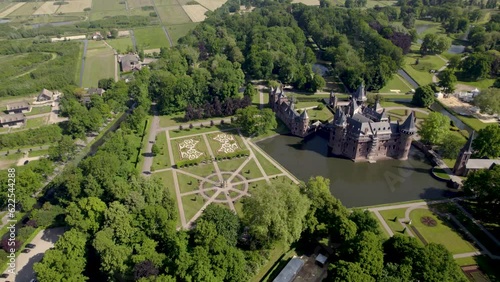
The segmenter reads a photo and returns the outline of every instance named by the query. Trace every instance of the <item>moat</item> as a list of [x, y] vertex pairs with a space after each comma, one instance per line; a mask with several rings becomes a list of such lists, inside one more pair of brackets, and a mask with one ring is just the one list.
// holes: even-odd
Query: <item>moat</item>
[[302, 181], [306, 181], [312, 176], [321, 176], [331, 179], [330, 190], [334, 196], [341, 200], [346, 207], [356, 207], [423, 199], [433, 199], [451, 196], [455, 193], [446, 188], [446, 183], [435, 180], [429, 173], [432, 166], [420, 151], [412, 146], [408, 161], [389, 160], [379, 161], [375, 164], [365, 163], [355, 163], [351, 160], [332, 157], [327, 157], [327, 140], [319, 136], [315, 136], [304, 141], [298, 137], [281, 135], [256, 143], [267, 153]]

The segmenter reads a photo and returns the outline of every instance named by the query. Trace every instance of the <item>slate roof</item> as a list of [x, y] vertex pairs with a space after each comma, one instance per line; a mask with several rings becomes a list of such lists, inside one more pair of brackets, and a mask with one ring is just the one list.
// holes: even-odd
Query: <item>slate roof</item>
[[7, 105], [7, 111], [16, 110], [22, 109], [29, 108], [29, 103], [25, 101], [21, 102], [19, 102], [8, 104]]
[[279, 274], [273, 281], [274, 282], [289, 282], [293, 281], [293, 280], [304, 264], [304, 261], [302, 260], [298, 257], [293, 257], [287, 264]]
[[466, 169], [489, 169], [493, 164], [498, 165], [500, 165], [500, 159], [469, 159], [466, 165]]
[[49, 97], [47, 98], [52, 99], [54, 94], [53, 92], [44, 88], [39, 95], [38, 98], [39, 99], [44, 96]]
[[128, 54], [121, 57], [120, 61], [122, 69], [124, 72], [130, 71], [136, 68], [140, 68], [140, 62], [139, 57], [135, 54]]
[[353, 94], [353, 98], [354, 98], [358, 101], [366, 101], [367, 99], [366, 95], [366, 91], [363, 82]]
[[21, 121], [25, 119], [25, 115], [23, 114], [9, 114], [7, 115], [0, 115], [0, 123], [6, 123], [10, 122]]
[[474, 152], [473, 151], [472, 145], [475, 133], [476, 132], [472, 131], [471, 135], [468, 139], [465, 145], [464, 146], [465, 152], [470, 153]]
[[89, 95], [93, 95], [96, 94], [102, 96], [105, 91], [104, 89], [100, 88], [90, 88], [87, 90], [87, 94]]
[[301, 114], [300, 116], [303, 120], [308, 119], [309, 119], [309, 117], [307, 113], [307, 111], [305, 108], [304, 110]]
[[415, 123], [416, 118], [414, 113], [413, 110], [401, 126], [401, 131], [406, 134], [414, 134], [417, 130]]

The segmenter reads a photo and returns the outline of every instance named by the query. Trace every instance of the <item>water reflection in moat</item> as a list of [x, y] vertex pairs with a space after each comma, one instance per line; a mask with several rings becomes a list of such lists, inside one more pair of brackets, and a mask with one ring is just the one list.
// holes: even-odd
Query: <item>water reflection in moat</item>
[[306, 181], [312, 176], [322, 176], [331, 179], [330, 190], [334, 196], [340, 199], [346, 207], [364, 206], [422, 199], [435, 199], [454, 194], [448, 190], [445, 183], [435, 180], [429, 173], [431, 166], [430, 162], [424, 158], [423, 153], [412, 147], [409, 160], [405, 161], [392, 160], [380, 161], [374, 164], [366, 163], [355, 163], [350, 160], [332, 157], [327, 157], [327, 140], [318, 136], [313, 137], [305, 141], [297, 137], [281, 135], [256, 143], [267, 153], [302, 181]]

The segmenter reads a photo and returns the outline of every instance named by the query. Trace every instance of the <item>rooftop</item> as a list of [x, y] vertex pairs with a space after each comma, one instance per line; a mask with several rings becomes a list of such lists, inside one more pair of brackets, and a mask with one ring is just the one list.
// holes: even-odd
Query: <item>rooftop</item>
[[8, 115], [0, 115], [0, 123], [5, 123], [18, 121], [26, 119], [24, 114], [10, 114]]
[[279, 274], [273, 281], [274, 282], [289, 282], [293, 281], [293, 280], [304, 264], [304, 261], [298, 257], [293, 257], [287, 264]]
[[7, 110], [13, 110], [27, 108], [29, 107], [29, 103], [25, 101], [21, 101], [23, 102], [18, 102], [7, 104]]
[[466, 168], [469, 169], [489, 169], [493, 164], [500, 165], [500, 159], [469, 159], [466, 165]]

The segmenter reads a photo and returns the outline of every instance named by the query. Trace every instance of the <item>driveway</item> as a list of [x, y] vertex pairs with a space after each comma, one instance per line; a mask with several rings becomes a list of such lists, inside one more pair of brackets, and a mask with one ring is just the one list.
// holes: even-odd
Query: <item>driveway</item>
[[58, 239], [64, 232], [66, 228], [60, 227], [58, 228], [46, 229], [39, 232], [31, 242], [37, 246], [33, 249], [32, 249], [30, 253], [20, 253], [16, 260], [17, 275], [11, 275], [6, 279], [0, 279], [0, 281], [7, 281], [26, 282], [36, 277], [34, 273], [33, 268], [34, 263], [41, 261], [45, 252], [49, 249], [53, 247], [55, 243]]

